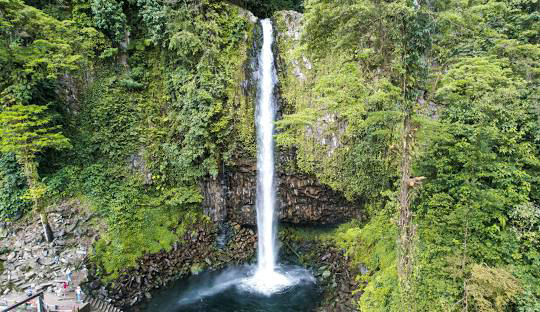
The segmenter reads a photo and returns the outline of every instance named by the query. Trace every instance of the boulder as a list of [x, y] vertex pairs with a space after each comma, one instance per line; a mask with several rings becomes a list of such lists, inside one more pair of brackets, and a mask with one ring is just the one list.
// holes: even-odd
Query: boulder
[[186, 230], [182, 241], [175, 243], [170, 251], [163, 250], [157, 253], [144, 255], [139, 261], [137, 266], [122, 271], [116, 279], [107, 283], [99, 279], [96, 273], [98, 271], [95, 263], [87, 262], [88, 281], [82, 285], [84, 291], [92, 296], [111, 301], [116, 307], [128, 308], [152, 297], [152, 291], [165, 286], [173, 281], [190, 274], [196, 274], [203, 270], [220, 268], [227, 264], [236, 264], [245, 263], [255, 255], [256, 237], [253, 232], [236, 224], [232, 225], [228, 224], [228, 228], [234, 229], [230, 240], [222, 248], [218, 248], [216, 241], [218, 232], [215, 224], [201, 222]]

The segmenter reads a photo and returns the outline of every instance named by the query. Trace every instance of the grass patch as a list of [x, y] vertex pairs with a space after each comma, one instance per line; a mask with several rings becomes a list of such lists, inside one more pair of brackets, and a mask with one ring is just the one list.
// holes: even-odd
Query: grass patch
[[356, 220], [352, 220], [352, 221], [338, 225], [321, 226], [303, 225], [296, 225], [288, 224], [280, 225], [279, 232], [280, 236], [284, 235], [294, 240], [313, 240], [331, 242], [336, 242], [338, 238], [340, 233], [346, 232], [348, 229], [357, 228], [360, 226], [360, 222]]

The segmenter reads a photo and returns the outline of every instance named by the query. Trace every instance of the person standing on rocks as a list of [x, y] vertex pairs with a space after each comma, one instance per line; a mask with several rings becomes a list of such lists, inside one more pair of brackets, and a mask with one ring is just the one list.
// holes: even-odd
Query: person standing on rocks
[[27, 288], [26, 293], [27, 297], [29, 297], [33, 295], [33, 285], [31, 285]]
[[68, 284], [65, 280], [63, 283], [63, 296], [65, 297], [67, 292]]
[[63, 283], [59, 285], [57, 285], [56, 289], [56, 293], [57, 297], [61, 297], [63, 292], [62, 291], [63, 287]]
[[82, 290], [80, 286], [77, 286], [75, 293], [76, 293], [77, 302], [82, 303]]
[[72, 281], [72, 272], [69, 267], [68, 269], [67, 267], [66, 274], [66, 275], [68, 283], [71, 283]]

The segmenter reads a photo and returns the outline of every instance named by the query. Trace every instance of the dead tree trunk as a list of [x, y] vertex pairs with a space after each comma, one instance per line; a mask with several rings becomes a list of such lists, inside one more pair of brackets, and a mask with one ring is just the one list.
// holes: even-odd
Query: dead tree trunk
[[47, 242], [52, 242], [54, 239], [54, 237], [52, 229], [48, 221], [48, 218], [46, 213], [45, 212], [41, 212], [40, 214], [40, 218], [42, 225], [44, 235]]

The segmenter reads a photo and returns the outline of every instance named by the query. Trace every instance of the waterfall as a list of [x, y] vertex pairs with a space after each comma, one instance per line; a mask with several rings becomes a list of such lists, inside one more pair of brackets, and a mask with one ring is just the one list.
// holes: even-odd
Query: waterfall
[[277, 78], [272, 49], [273, 39], [273, 33], [272, 22], [268, 19], [263, 19], [261, 23], [263, 34], [263, 43], [258, 59], [258, 91], [256, 113], [257, 141], [257, 198], [256, 202], [258, 237], [258, 263], [253, 275], [241, 282], [243, 288], [269, 296], [291, 286], [303, 283], [314, 283], [314, 278], [306, 269], [290, 266], [277, 265], [276, 234], [277, 225], [275, 208], [276, 200], [276, 185], [274, 159], [274, 124], [276, 109], [276, 100], [274, 96], [274, 91], [277, 82]]
[[269, 296], [278, 293], [291, 286], [312, 284], [316, 281], [308, 270], [294, 266], [285, 266], [277, 264], [276, 231], [277, 227], [275, 207], [276, 203], [276, 183], [274, 157], [274, 123], [276, 111], [276, 101], [274, 93], [277, 82], [277, 78], [272, 49], [273, 39], [273, 27], [270, 19], [262, 19], [261, 23], [263, 34], [263, 43], [258, 58], [258, 82], [256, 112], [257, 148], [257, 186], [256, 203], [258, 238], [258, 262], [256, 267], [245, 277], [238, 279], [238, 285], [241, 289]]
[[257, 141], [257, 198], [256, 202], [258, 237], [258, 264], [253, 276], [245, 282], [246, 286], [262, 294], [270, 295], [295, 283], [293, 279], [276, 265], [277, 254], [275, 245], [276, 235], [276, 223], [275, 200], [276, 188], [274, 158], [274, 125], [276, 100], [274, 94], [277, 78], [274, 62], [274, 56], [272, 51], [273, 37], [273, 28], [270, 19], [262, 19], [261, 23], [263, 34], [263, 42], [258, 59], [258, 91], [256, 113]]
[[[175, 307], [198, 305], [207, 297], [216, 297], [217, 294], [224, 293], [227, 289], [234, 288], [239, 291], [235, 295], [233, 302], [241, 302], [245, 300], [254, 306], [266, 306], [274, 312], [277, 303], [283, 306], [294, 304], [307, 307], [313, 302], [300, 302], [306, 288], [314, 290], [315, 280], [310, 271], [294, 265], [281, 265], [277, 263], [276, 232], [276, 180], [274, 158], [274, 123], [276, 112], [276, 101], [274, 94], [277, 82], [277, 77], [272, 49], [273, 39], [273, 27], [270, 19], [263, 19], [261, 23], [263, 34], [263, 43], [258, 58], [258, 83], [256, 105], [257, 159], [257, 184], [256, 203], [258, 238], [258, 262], [256, 266], [250, 265], [231, 267], [208, 280], [202, 278], [200, 284], [187, 290], [177, 301]], [[292, 286], [299, 287], [289, 291], [291, 302], [285, 301], [274, 303], [269, 300], [261, 300], [260, 295], [280, 299]], [[228, 292], [225, 296], [230, 296], [232, 292]], [[229, 303], [217, 301], [221, 304]], [[260, 312], [266, 310], [255, 309]], [[197, 311], [202, 307], [198, 306]]]
[[259, 80], [256, 113], [257, 141], [257, 198], [256, 202], [258, 237], [258, 271], [263, 272], [270, 273], [274, 272], [276, 263], [275, 238], [275, 192], [274, 143], [273, 136], [274, 132], [275, 104], [274, 90], [276, 83], [276, 74], [274, 64], [274, 58], [272, 50], [273, 36], [273, 31], [271, 22], [268, 18], [261, 21], [263, 33], [263, 44], [259, 55], [258, 76]]

